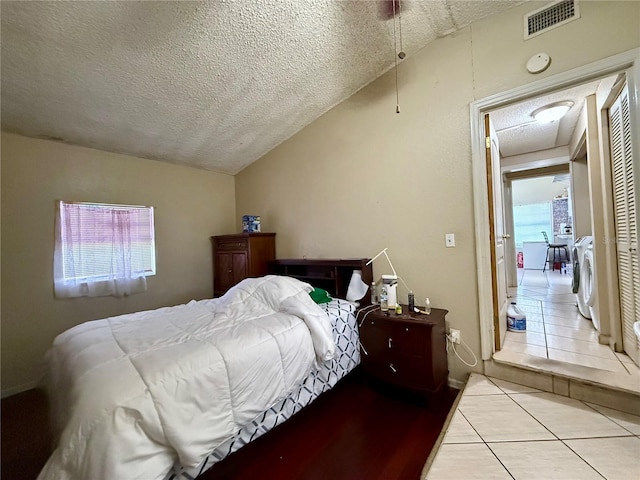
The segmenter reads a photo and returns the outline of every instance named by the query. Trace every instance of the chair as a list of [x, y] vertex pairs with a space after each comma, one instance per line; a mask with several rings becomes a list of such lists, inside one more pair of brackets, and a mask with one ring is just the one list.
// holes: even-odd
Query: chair
[[[557, 243], [550, 244], [548, 238], [546, 231], [541, 231], [547, 245], [547, 249], [545, 265], [543, 267], [543, 274], [545, 270], [548, 263], [551, 267], [551, 270], [554, 271], [556, 263], [560, 263], [560, 270], [562, 273], [562, 266], [566, 264], [569, 260], [568, 244], [555, 244]], [[552, 259], [550, 262], [550, 250], [553, 250], [552, 254]], [[562, 254], [562, 250], [564, 250], [564, 254], [565, 256], [563, 261]]]

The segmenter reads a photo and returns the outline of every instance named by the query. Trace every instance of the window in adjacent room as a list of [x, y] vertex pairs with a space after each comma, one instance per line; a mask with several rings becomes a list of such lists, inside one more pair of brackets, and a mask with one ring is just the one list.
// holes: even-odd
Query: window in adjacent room
[[54, 284], [56, 297], [62, 298], [88, 296], [123, 296], [146, 291], [147, 287], [146, 277], [156, 273], [155, 257], [154, 214], [153, 207], [91, 203], [81, 203], [58, 201], [56, 212], [56, 237], [54, 259]]
[[513, 205], [513, 212], [514, 222], [515, 244], [520, 245], [524, 242], [543, 242], [544, 238], [541, 232], [546, 231], [550, 239], [553, 239], [553, 235], [554, 231], [553, 226], [551, 202], [544, 202], [534, 203], [523, 205]]

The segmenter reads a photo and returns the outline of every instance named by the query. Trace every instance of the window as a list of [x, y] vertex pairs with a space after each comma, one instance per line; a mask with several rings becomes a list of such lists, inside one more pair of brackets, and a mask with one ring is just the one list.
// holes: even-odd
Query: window
[[153, 207], [88, 203], [70, 203], [61, 201], [57, 203], [56, 222], [56, 237], [54, 261], [54, 274], [55, 292], [57, 297], [101, 296], [108, 295], [121, 296], [146, 291], [146, 276], [155, 275], [155, 248]]
[[544, 242], [544, 238], [541, 232], [545, 231], [552, 242], [553, 240], [553, 234], [551, 202], [536, 203], [523, 205], [514, 205], [513, 208], [515, 243], [520, 246], [524, 242]]

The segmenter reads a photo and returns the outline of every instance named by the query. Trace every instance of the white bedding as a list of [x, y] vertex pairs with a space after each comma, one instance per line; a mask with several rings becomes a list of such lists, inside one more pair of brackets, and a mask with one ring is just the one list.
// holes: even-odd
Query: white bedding
[[176, 462], [186, 467], [198, 465], [207, 454], [231, 437], [246, 423], [283, 398], [303, 380], [314, 367], [333, 357], [335, 348], [328, 315], [309, 298], [310, 286], [288, 277], [268, 276], [243, 281], [220, 298], [89, 322], [73, 328], [57, 337], [49, 354], [49, 377], [57, 419], [62, 429], [59, 444], [39, 476], [40, 480], [91, 479], [162, 479]]

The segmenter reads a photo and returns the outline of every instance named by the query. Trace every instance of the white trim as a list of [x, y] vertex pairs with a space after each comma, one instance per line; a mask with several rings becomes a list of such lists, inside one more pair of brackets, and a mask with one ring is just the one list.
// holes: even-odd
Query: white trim
[[461, 390], [465, 387], [466, 381], [463, 381], [457, 380], [451, 377], [448, 377], [448, 381], [447, 382], [448, 386], [455, 389]]
[[40, 381], [32, 381], [17, 386], [2, 390], [0, 394], [0, 398], [4, 398], [21, 393], [25, 391], [33, 389], [39, 386]]
[[[568, 71], [472, 102], [470, 106], [470, 116], [474, 202], [477, 277], [478, 283], [478, 307], [480, 319], [481, 357], [484, 361], [490, 359], [494, 351], [493, 324], [493, 313], [489, 232], [488, 194], [486, 180], [485, 148], [483, 115], [491, 110], [529, 98], [600, 78], [632, 68], [640, 66], [640, 49], [636, 48]], [[629, 78], [630, 107], [632, 112], [638, 108], [640, 81], [631, 74]], [[640, 135], [636, 132], [635, 140]]]

